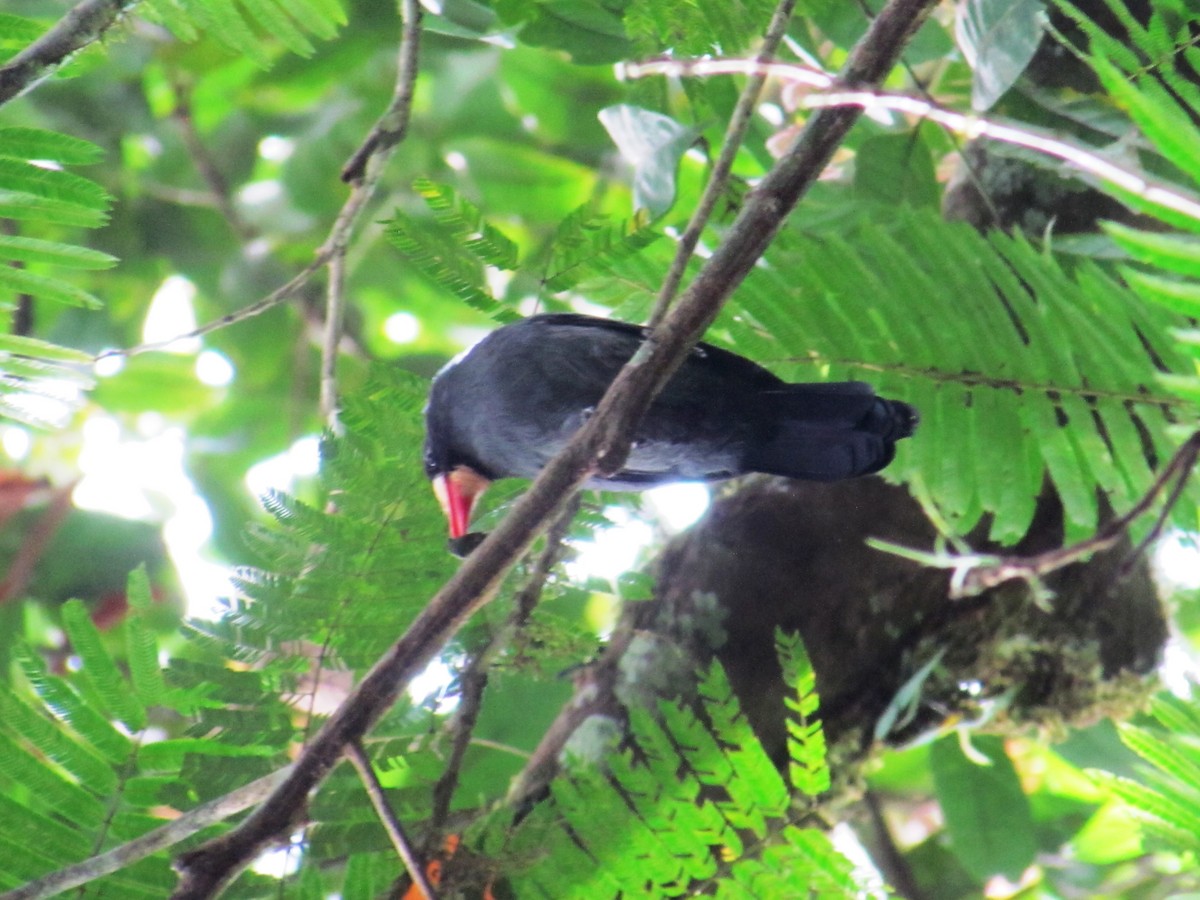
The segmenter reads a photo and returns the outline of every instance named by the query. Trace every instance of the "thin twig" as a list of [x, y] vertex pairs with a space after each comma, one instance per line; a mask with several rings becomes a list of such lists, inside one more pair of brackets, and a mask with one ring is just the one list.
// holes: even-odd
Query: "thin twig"
[[404, 29], [398, 61], [398, 72], [393, 99], [368, 136], [343, 167], [341, 175], [343, 182], [352, 183], [363, 180], [370, 159], [400, 142], [405, 136], [410, 119], [418, 67], [421, 8], [419, 0], [403, 0], [401, 7]]
[[[501, 523], [422, 609], [405, 633], [373, 667], [298, 758], [290, 776], [271, 797], [233, 829], [178, 859], [182, 879], [174, 895], [177, 900], [210, 898], [285, 829], [342, 757], [347, 743], [358, 740], [379, 720], [414, 676], [419, 673], [471, 615], [493, 598], [507, 571], [591, 474], [618, 469], [627, 455], [632, 431], [661, 387], [676, 370], [731, 293], [753, 267], [801, 196], [814, 182], [861, 112], [856, 107], [822, 110], [811, 117], [797, 142], [752, 192], [726, 236], [684, 294], [617, 377], [596, 410], [566, 446], [543, 470]], [[852, 52], [843, 76], [848, 85], [878, 85], [892, 67], [909, 38], [936, 4], [936, 0], [891, 0]]]
[[660, 74], [704, 76], [722, 74], [765, 74], [784, 80], [811, 86], [815, 90], [795, 99], [799, 106], [812, 109], [843, 108], [848, 105], [875, 112], [898, 112], [927, 119], [972, 139], [982, 137], [1022, 147], [1062, 160], [1078, 171], [1107, 182], [1150, 203], [1164, 207], [1200, 222], [1200, 198], [1180, 187], [1151, 179], [1142, 171], [1122, 166], [1100, 154], [1060, 138], [1048, 131], [1025, 125], [1016, 125], [949, 110], [915, 97], [874, 91], [842, 89], [828, 73], [798, 64], [716, 59], [688, 61], [655, 60], [621, 66], [622, 73], [630, 79]]
[[286, 779], [290, 769], [284, 768], [270, 774], [186, 812], [168, 823], [118, 847], [74, 865], [61, 869], [0, 895], [0, 900], [38, 900], [59, 895], [66, 891], [113, 873], [174, 845], [215, 824], [225, 820], [260, 802]]
[[1165, 486], [1175, 481], [1168, 495], [1168, 503], [1147, 538], [1138, 545], [1137, 551], [1142, 551], [1157, 534], [1173, 504], [1177, 500], [1200, 455], [1200, 431], [1196, 431], [1182, 444], [1140, 500], [1126, 513], [1110, 521], [1089, 538], [1072, 545], [1029, 557], [1007, 556], [988, 564], [972, 567], [962, 580], [959, 596], [971, 596], [981, 593], [1009, 580], [1020, 579], [1032, 584], [1039, 582], [1047, 575], [1066, 566], [1083, 560], [1098, 552], [1110, 549], [1122, 539], [1132, 524], [1150, 509]]
[[429, 839], [436, 840], [448, 815], [464, 757], [470, 744], [487, 683], [489, 671], [499, 653], [510, 644], [514, 636], [526, 625], [538, 602], [550, 573], [559, 560], [570, 525], [579, 509], [579, 494], [567, 504], [547, 531], [546, 542], [522, 588], [516, 596], [513, 610], [506, 621], [491, 637], [486, 646], [473, 657], [462, 677], [459, 704], [450, 727], [454, 738], [447, 764], [432, 793], [432, 810], [429, 821]]
[[572, 699], [562, 707], [519, 773], [512, 779], [506, 799], [507, 805], [520, 811], [541, 796], [558, 771], [563, 748], [583, 722], [597, 716], [616, 718], [620, 713], [620, 705], [616, 698], [616, 686], [621, 675], [621, 664], [637, 632], [635, 627], [622, 621], [609, 639], [599, 659], [575, 672]]
[[341, 432], [336, 374], [336, 366], [343, 328], [345, 305], [345, 248], [341, 247], [330, 257], [326, 296], [326, 310], [322, 341], [319, 385], [319, 408], [328, 428], [335, 433]]
[[103, 36], [139, 0], [84, 0], [71, 9], [48, 31], [0, 67], [0, 105], [13, 99], [51, 75], [75, 53]]
[[[330, 251], [324, 245], [316, 251], [313, 260], [288, 281], [255, 303], [199, 327], [191, 331], [163, 341], [147, 343], [124, 349], [107, 350], [95, 356], [95, 362], [112, 357], [130, 357], [144, 353], [165, 350], [179, 341], [189, 341], [260, 315], [291, 298], [308, 283], [312, 276], [326, 265], [330, 257]], [[343, 210], [355, 199], [352, 195]]]
[[[722, 147], [704, 191], [681, 237], [674, 257], [659, 292], [655, 307], [648, 321], [648, 327], [654, 328], [665, 315], [681, 283], [689, 262], [715, 206], [726, 188], [733, 163], [741, 146], [767, 75], [757, 73], [750, 76], [738, 100], [726, 129]], [[766, 31], [756, 58], [757, 62], [768, 62], [774, 55], [785, 34], [796, 0], [780, 0]]]
[[358, 773], [368, 796], [394, 847], [403, 862], [412, 881], [425, 895], [426, 900], [436, 900], [436, 894], [426, 875], [424, 868], [405, 832], [403, 827], [388, 803], [382, 786], [367, 755], [358, 741], [347, 744], [346, 755]]
[[373, 193], [388, 159], [407, 131], [418, 68], [420, 36], [421, 10], [418, 0], [402, 0], [403, 29], [398, 55], [397, 76], [392, 102], [342, 172], [342, 179], [353, 187], [351, 197], [341, 212], [326, 245], [330, 254], [320, 380], [320, 409], [329, 427], [336, 432], [340, 429], [336, 375], [336, 362], [343, 332], [345, 305], [345, 258], [350, 233], [362, 207]]
[[[97, 360], [111, 356], [124, 357], [166, 349], [178, 341], [195, 339], [260, 315], [289, 300], [337, 255], [345, 252], [350, 236], [377, 184], [394, 145], [376, 142], [362, 176], [354, 182], [350, 195], [342, 207], [323, 244], [315, 251], [313, 260], [290, 280], [255, 303], [171, 339], [118, 350], [110, 350], [98, 355]], [[405, 46], [416, 43], [416, 34], [419, 27], [419, 9], [411, 19], [406, 11], [401, 58], [407, 60]], [[415, 71], [406, 63], [400, 67], [399, 77], [407, 82], [415, 81]], [[408, 88], [397, 87], [397, 95], [412, 98], [411, 82]], [[415, 4], [414, 0], [405, 0], [405, 11]], [[415, 64], [416, 46], [409, 52]]]
[[1127, 574], [1133, 562], [1159, 535], [1171, 510], [1181, 495], [1185, 485], [1200, 456], [1200, 431], [1196, 431], [1182, 444], [1137, 503], [1126, 513], [1111, 520], [1090, 537], [1074, 544], [1031, 556], [1003, 556], [995, 554], [952, 553], [923, 551], [873, 539], [867, 543], [880, 550], [911, 559], [924, 565], [953, 571], [948, 594], [953, 599], [977, 596], [1008, 581], [1021, 579], [1030, 586], [1040, 606], [1050, 595], [1043, 583], [1046, 576], [1071, 564], [1081, 562], [1097, 553], [1109, 550], [1121, 541], [1135, 521], [1151, 509], [1160, 493], [1171, 484], [1166, 501], [1149, 533], [1136, 547], [1128, 560], [1119, 569], [1120, 574]]
[[179, 125], [184, 144], [195, 168], [207, 187], [211, 198], [211, 203], [225, 220], [232, 231], [243, 243], [255, 237], [255, 231], [244, 219], [238, 211], [233, 201], [228, 182], [197, 131], [191, 110], [191, 89], [182, 77], [176, 76], [172, 80], [175, 103], [172, 116]]

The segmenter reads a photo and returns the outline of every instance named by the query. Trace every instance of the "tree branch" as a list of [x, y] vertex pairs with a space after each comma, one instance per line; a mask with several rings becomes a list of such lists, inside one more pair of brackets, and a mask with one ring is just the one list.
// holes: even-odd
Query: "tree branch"
[[352, 742], [347, 748], [347, 756], [357, 771], [374, 808], [386, 830], [414, 885], [422, 891], [426, 900], [437, 900], [437, 896], [413, 847], [401, 823], [387, 802], [383, 787], [375, 773], [371, 763], [360, 743]]
[[[304, 287], [314, 275], [338, 256], [344, 256], [352, 232], [377, 185], [385, 165], [403, 132], [389, 131], [394, 140], [368, 139], [355, 155], [356, 160], [361, 156], [361, 172], [353, 181], [351, 190], [324, 242], [314, 253], [314, 259], [290, 280], [258, 301], [170, 340], [143, 344], [122, 350], [107, 351], [97, 356], [97, 360], [111, 356], [131, 356], [164, 349], [180, 340], [197, 338], [257, 316], [290, 299]], [[420, 13], [418, 0], [403, 0], [404, 23], [395, 98], [380, 124], [400, 114], [395, 107], [399, 98], [411, 105], [416, 75], [417, 46], [419, 37]], [[340, 302], [335, 289], [328, 301], [327, 320], [331, 315], [338, 320], [331, 335], [327, 329], [323, 347], [338, 346], [341, 332]], [[323, 356], [322, 409], [327, 412], [327, 391], [332, 397], [332, 387], [324, 382], [325, 371], [333, 369], [326, 352]], [[383, 125], [377, 124], [372, 134], [378, 133]], [[405, 123], [409, 114], [406, 110], [402, 115]]]
[[798, 106], [817, 110], [838, 109], [854, 106], [866, 111], [902, 113], [930, 121], [970, 139], [983, 137], [1031, 150], [1062, 160], [1077, 171], [1107, 182], [1150, 203], [1164, 207], [1200, 222], [1200, 197], [1179, 186], [1152, 179], [1139, 169], [1121, 165], [1102, 154], [1061, 138], [1047, 130], [953, 111], [921, 98], [872, 90], [856, 90], [843, 79], [836, 80], [827, 72], [794, 63], [764, 63], [753, 60], [724, 59], [702, 60], [676, 60], [664, 59], [623, 65], [619, 71], [624, 77], [637, 78], [655, 74], [708, 76], [722, 74], [758, 74], [771, 75], [792, 83], [813, 87], [813, 91], [794, 98]]
[[171, 116], [178, 123], [185, 148], [192, 162], [211, 195], [210, 203], [225, 220], [231, 230], [240, 241], [245, 242], [256, 236], [256, 230], [247, 223], [236, 207], [227, 180], [201, 138], [192, 115], [192, 86], [178, 73], [174, 73], [171, 83], [175, 101]]
[[1122, 540], [1134, 522], [1150, 510], [1159, 495], [1170, 485], [1164, 505], [1149, 532], [1134, 548], [1129, 558], [1117, 571], [1117, 578], [1126, 576], [1141, 553], [1158, 537], [1172, 508], [1178, 500], [1200, 456], [1200, 431], [1196, 431], [1181, 445], [1137, 503], [1125, 513], [1111, 520], [1090, 537], [1071, 545], [1028, 556], [962, 552], [930, 552], [875, 539], [868, 539], [867, 543], [874, 548], [935, 568], [952, 571], [949, 592], [951, 600], [975, 597], [1013, 580], [1025, 581], [1033, 593], [1035, 603], [1048, 610], [1052, 593], [1044, 584], [1045, 577], [1069, 565], [1085, 561], [1096, 553], [1110, 550]]
[[451, 801], [458, 782], [458, 776], [477, 718], [488, 679], [489, 669], [500, 652], [527, 623], [537, 604], [550, 573], [562, 553], [562, 547], [571, 523], [579, 508], [579, 494], [567, 503], [547, 532], [546, 545], [516, 598], [513, 609], [505, 623], [494, 634], [483, 649], [474, 656], [463, 675], [460, 702], [451, 726], [454, 736], [450, 755], [445, 770], [433, 788], [428, 841], [436, 841], [449, 815]]
[[[861, 112], [856, 107], [827, 109], [813, 115], [795, 145], [753, 192], [721, 245], [668, 315], [619, 374], [594, 413], [568, 444], [542, 471], [508, 515], [423, 609], [409, 628], [372, 669], [299, 757], [287, 781], [238, 827], [178, 859], [182, 879], [174, 895], [177, 900], [211, 897], [298, 818], [309, 796], [329, 774], [350, 742], [360, 740], [387, 710], [399, 694], [473, 613], [493, 597], [508, 569], [549, 523], [568, 496], [595, 472], [617, 472], [627, 454], [632, 431], [654, 397], [717, 314], [725, 299], [754, 265], [801, 196], [814, 181]], [[904, 45], [937, 0], [891, 0], [852, 53], [842, 77], [848, 86], [878, 85], [894, 65]]]
[[400, 49], [396, 87], [391, 103], [368, 136], [343, 167], [341, 178], [349, 184], [363, 180], [370, 159], [396, 145], [405, 137], [410, 119], [412, 103], [418, 71], [418, 60], [421, 8], [419, 0], [402, 0], [404, 32]]
[[[749, 77], [734, 109], [726, 129], [721, 150], [704, 191], [682, 235], [674, 258], [658, 294], [656, 305], [648, 321], [648, 327], [655, 328], [665, 315], [677, 291], [703, 230], [726, 186], [734, 160], [744, 138], [766, 78], [765, 74], [755, 73]], [[765, 34], [756, 59], [760, 63], [770, 62], [782, 40], [795, 5], [795, 0], [780, 0]]]
[[137, 838], [104, 853], [47, 875], [0, 895], [0, 900], [38, 900], [59, 895], [66, 891], [120, 870], [173, 845], [260, 802], [287, 777], [289, 771], [285, 768], [258, 779], [217, 799], [212, 800], [184, 813], [174, 820]]
[[[1047, 575], [1073, 563], [1080, 562], [1095, 554], [1112, 548], [1124, 537], [1133, 523], [1150, 509], [1158, 496], [1168, 484], [1172, 485], [1163, 509], [1148, 534], [1132, 551], [1131, 560], [1136, 559], [1158, 535], [1171, 509], [1177, 501], [1200, 455], [1200, 431], [1196, 431], [1182, 444], [1143, 496], [1130, 510], [1106, 524], [1092, 536], [1075, 544], [1028, 557], [1008, 556], [984, 560], [982, 564], [970, 566], [951, 585], [958, 588], [950, 596], [957, 598], [978, 595], [1007, 581], [1019, 579], [1035, 586]], [[1128, 569], [1128, 562], [1121, 569]]]
[[49, 76], [73, 54], [98, 39], [119, 20], [122, 14], [137, 4], [138, 0], [83, 0], [70, 10], [47, 32], [11, 59], [0, 68], [0, 106], [18, 96]]

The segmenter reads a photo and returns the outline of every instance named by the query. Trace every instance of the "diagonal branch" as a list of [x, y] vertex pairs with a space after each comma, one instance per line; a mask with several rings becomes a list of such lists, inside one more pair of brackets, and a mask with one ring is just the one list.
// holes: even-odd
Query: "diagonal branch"
[[868, 539], [868, 545], [929, 567], [952, 571], [949, 595], [954, 600], [978, 596], [1008, 581], [1021, 580], [1031, 589], [1035, 603], [1048, 610], [1052, 594], [1044, 584], [1045, 577], [1069, 565], [1086, 561], [1095, 554], [1111, 550], [1124, 539], [1134, 523], [1152, 508], [1160, 494], [1166, 491], [1166, 499], [1149, 531], [1132, 550], [1128, 558], [1118, 569], [1118, 578], [1126, 576], [1139, 557], [1159, 536], [1200, 457], [1200, 431], [1195, 431], [1183, 442], [1140, 499], [1125, 513], [1112, 519], [1091, 536], [1077, 543], [1029, 556], [960, 552], [928, 552], [877, 539]]
[[489, 670], [502, 650], [510, 644], [514, 636], [526, 626], [540, 599], [542, 591], [551, 571], [560, 558], [570, 525], [579, 509], [579, 494], [563, 508], [548, 530], [544, 549], [539, 555], [523, 587], [517, 595], [513, 609], [506, 621], [472, 659], [463, 676], [460, 703], [452, 724], [453, 742], [445, 770], [434, 787], [432, 797], [432, 811], [428, 822], [429, 840], [436, 840], [449, 816], [451, 801], [458, 784], [459, 775], [471, 738], [489, 676]]
[[103, 36], [139, 0], [83, 0], [65, 14], [50, 30], [0, 67], [0, 105], [4, 104], [53, 74], [70, 56]]
[[651, 75], [706, 76], [725, 74], [756, 74], [773, 76], [788, 82], [813, 88], [810, 92], [795, 98], [799, 107], [817, 109], [855, 107], [872, 112], [898, 112], [931, 121], [970, 139], [983, 137], [1031, 150], [1061, 160], [1080, 173], [1108, 183], [1146, 201], [1200, 221], [1200, 197], [1183, 187], [1155, 179], [1139, 168], [1123, 165], [1099, 152], [1061, 138], [1050, 130], [954, 111], [917, 97], [858, 88], [823, 71], [795, 63], [765, 63], [755, 60], [731, 59], [691, 60], [656, 59], [621, 66], [620, 75], [633, 79]]
[[[802, 195], [812, 185], [861, 112], [855, 107], [826, 109], [814, 114], [792, 148], [751, 194], [727, 236], [682, 297], [620, 373], [587, 423], [543, 470], [510, 513], [421, 611], [410, 627], [370, 671], [297, 760], [287, 781], [238, 827], [177, 859], [182, 878], [174, 898], [210, 898], [298, 819], [311, 792], [319, 786], [342, 757], [348, 744], [361, 738], [390, 707], [401, 692], [473, 613], [492, 598], [509, 568], [554, 517], [569, 495], [594, 473], [617, 471], [628, 452], [631, 432], [655, 396], [717, 314], [724, 301], [755, 264]], [[853, 51], [841, 78], [849, 86], [877, 86], [892, 68], [909, 38], [937, 0], [891, 0]]]
[[[648, 322], [648, 327], [654, 328], [662, 320], [675, 296], [704, 228], [725, 188], [736, 156], [750, 123], [754, 109], [767, 78], [762, 72], [750, 75], [733, 111], [724, 136], [722, 147], [704, 191], [680, 239], [677, 251], [659, 292], [655, 307]], [[769, 24], [756, 58], [759, 63], [769, 62], [783, 39], [795, 5], [795, 0], [780, 0]]]
[[96, 856], [48, 874], [0, 895], [0, 900], [39, 900], [61, 895], [72, 888], [81, 886], [170, 848], [178, 843], [259, 803], [286, 778], [288, 770], [283, 768], [183, 813], [177, 818], [134, 839]]
[[418, 59], [421, 7], [419, 0], [403, 0], [401, 8], [404, 25], [404, 33], [400, 48], [396, 86], [391, 103], [364, 141], [343, 167], [341, 178], [348, 183], [360, 182], [366, 175], [368, 163], [403, 140], [409, 123], [418, 69]]
[[347, 749], [347, 756], [358, 773], [371, 802], [398, 854], [401, 858], [414, 885], [422, 891], [426, 900], [437, 900], [436, 894], [423, 866], [399, 819], [388, 804], [384, 789], [376, 774], [369, 759], [360, 743], [352, 742]]
[[[345, 313], [345, 258], [350, 232], [362, 206], [373, 193], [387, 160], [406, 134], [418, 72], [421, 19], [420, 0], [403, 0], [401, 7], [403, 26], [393, 99], [366, 139], [343, 169], [341, 178], [352, 187], [351, 201], [358, 197], [359, 204], [347, 203], [327, 243], [330, 260], [326, 299], [325, 327], [322, 342], [320, 385], [320, 409], [329, 427], [336, 433], [340, 429], [336, 377], [336, 363], [342, 336]], [[353, 217], [346, 216], [347, 209], [353, 209]], [[338, 227], [345, 220], [345, 227]]]
[[1183, 443], [1158, 475], [1152, 485], [1131, 509], [1107, 523], [1092, 536], [1078, 543], [1029, 557], [1009, 556], [983, 560], [982, 564], [966, 568], [961, 579], [957, 579], [958, 592], [951, 595], [956, 598], [977, 595], [1009, 580], [1019, 579], [1036, 587], [1045, 576], [1068, 565], [1085, 560], [1096, 553], [1111, 549], [1123, 538], [1136, 520], [1149, 511], [1161, 492], [1170, 485], [1166, 502], [1150, 531], [1133, 550], [1130, 559], [1136, 559], [1159, 535], [1168, 515], [1178, 499], [1200, 456], [1200, 431], [1196, 431]]

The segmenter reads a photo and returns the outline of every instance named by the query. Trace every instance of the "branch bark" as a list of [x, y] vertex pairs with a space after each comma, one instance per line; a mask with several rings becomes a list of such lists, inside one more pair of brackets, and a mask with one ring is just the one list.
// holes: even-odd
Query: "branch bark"
[[138, 0], [83, 0], [69, 11], [45, 34], [0, 67], [0, 106], [16, 97], [52, 74], [68, 57], [101, 37], [127, 11], [137, 4]]
[[281, 769], [186, 812], [176, 819], [137, 838], [99, 855], [47, 875], [0, 895], [0, 900], [40, 900], [60, 895], [69, 890], [108, 875], [171, 847], [205, 829], [237, 814], [263, 800], [287, 776], [287, 769]]
[[[236, 828], [178, 859], [182, 879], [173, 896], [180, 900], [212, 897], [270, 843], [289, 831], [301, 815], [309, 794], [321, 784], [352, 742], [360, 739], [383, 715], [416, 673], [420, 672], [466, 620], [493, 597], [508, 569], [524, 553], [566, 500], [591, 474], [617, 471], [627, 456], [631, 432], [653, 399], [719, 311], [724, 301], [756, 262], [804, 192], [813, 183], [861, 112], [856, 108], [832, 108], [815, 113], [791, 150], [752, 192], [726, 238], [682, 297], [618, 376], [592, 416], [562, 452], [546, 466], [506, 519], [471, 555], [329, 720], [296, 762], [289, 777], [270, 798]], [[935, 0], [891, 0], [852, 53], [841, 79], [848, 86], [877, 86], [893, 67], [908, 39], [935, 4]]]
[[[654, 328], [666, 314], [682, 280], [689, 262], [712, 212], [725, 189], [737, 152], [741, 146], [766, 79], [764, 73], [755, 73], [748, 78], [727, 126], [721, 150], [704, 191], [680, 239], [676, 254], [660, 289], [654, 309], [647, 323], [649, 327]], [[765, 33], [755, 61], [766, 64], [772, 59], [786, 32], [795, 4], [795, 0], [780, 0]]]

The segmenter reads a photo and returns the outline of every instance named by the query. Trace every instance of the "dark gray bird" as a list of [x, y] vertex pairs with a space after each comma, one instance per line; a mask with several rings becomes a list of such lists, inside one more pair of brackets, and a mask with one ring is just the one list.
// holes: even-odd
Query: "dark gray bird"
[[[591, 479], [588, 487], [636, 491], [671, 481], [714, 481], [754, 472], [825, 482], [879, 471], [893, 459], [895, 441], [913, 434], [919, 417], [907, 403], [879, 398], [866, 382], [789, 384], [746, 358], [707, 344], [698, 344], [650, 407], [637, 430], [626, 467], [611, 477]], [[614, 378], [642, 342], [646, 330], [633, 324], [573, 314], [537, 315], [498, 329], [444, 367], [434, 379], [426, 408], [425, 468], [456, 540], [466, 534], [474, 502], [491, 481], [506, 477], [532, 477], [559, 451], [591, 413]]]

